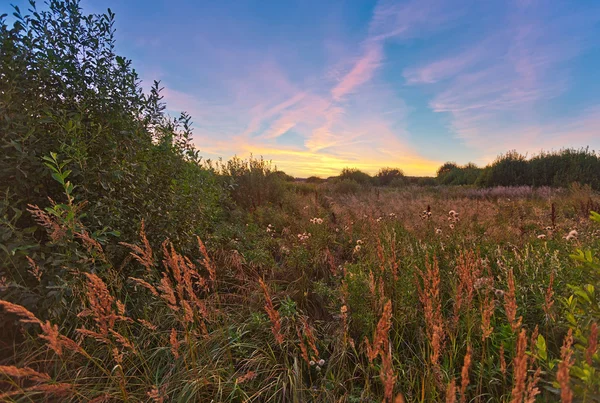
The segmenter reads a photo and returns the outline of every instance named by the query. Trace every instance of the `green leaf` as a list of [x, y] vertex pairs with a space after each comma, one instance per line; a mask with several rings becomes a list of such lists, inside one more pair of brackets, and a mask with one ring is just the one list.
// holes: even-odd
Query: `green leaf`
[[545, 361], [547, 360], [547, 349], [546, 342], [543, 336], [540, 334], [537, 339], [536, 348], [537, 346], [537, 352], [540, 358]]
[[56, 172], [52, 173], [52, 177], [58, 182], [63, 185], [65, 184], [63, 176], [59, 173]]

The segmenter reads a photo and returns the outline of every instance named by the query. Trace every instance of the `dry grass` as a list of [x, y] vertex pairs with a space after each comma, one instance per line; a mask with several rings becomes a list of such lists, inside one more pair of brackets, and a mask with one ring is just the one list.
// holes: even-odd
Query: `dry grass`
[[[194, 239], [197, 249], [184, 254], [169, 240], [152, 248], [142, 222], [138, 242], [119, 244], [129, 259], [119, 266], [111, 264], [109, 249], [94, 239], [89, 231], [79, 228], [74, 238], [84, 255], [69, 271], [73, 276], [72, 308], [59, 319], [51, 313], [38, 316], [20, 304], [0, 300], [5, 315], [18, 321], [25, 337], [17, 341], [0, 370], [5, 399], [30, 399], [76, 401], [330, 401], [445, 402], [493, 401], [532, 402], [561, 398], [564, 402], [574, 401], [582, 386], [573, 380], [571, 367], [598, 365], [598, 327], [590, 321], [576, 352], [571, 329], [560, 352], [560, 364], [552, 368], [566, 329], [564, 307], [556, 302], [570, 295], [566, 284], [582, 280], [568, 256], [575, 246], [594, 245], [598, 235], [580, 215], [570, 213], [568, 195], [554, 195], [551, 201], [528, 196], [487, 198], [459, 192], [438, 194], [428, 191], [399, 190], [343, 196], [295, 195], [285, 209], [269, 208], [255, 212], [252, 221], [240, 224], [241, 240]], [[41, 209], [31, 210], [56, 243], [69, 234]], [[40, 287], [53, 275], [31, 256], [23, 270]], [[560, 396], [544, 387], [556, 379]], [[567, 240], [563, 236], [576, 227], [578, 238]], [[419, 215], [429, 206], [432, 215]], [[546, 229], [551, 211], [552, 230]], [[118, 273], [128, 268], [127, 277]]]

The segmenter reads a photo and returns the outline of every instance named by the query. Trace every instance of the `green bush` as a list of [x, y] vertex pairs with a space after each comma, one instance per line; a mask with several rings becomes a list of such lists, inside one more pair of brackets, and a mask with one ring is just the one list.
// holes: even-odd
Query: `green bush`
[[371, 183], [372, 178], [366, 173], [354, 168], [344, 168], [338, 177], [338, 179], [343, 180], [351, 180], [359, 184], [364, 185]]
[[406, 179], [403, 171], [397, 168], [382, 168], [373, 179], [375, 184], [381, 186], [389, 186], [400, 187], [406, 183]]

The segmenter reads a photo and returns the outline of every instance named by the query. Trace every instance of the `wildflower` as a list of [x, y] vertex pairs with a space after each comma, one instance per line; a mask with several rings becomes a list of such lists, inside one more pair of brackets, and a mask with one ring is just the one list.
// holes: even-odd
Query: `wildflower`
[[360, 252], [361, 248], [361, 245], [356, 245], [354, 248], [354, 253], [356, 253]]
[[30, 268], [31, 269], [27, 271], [34, 276], [37, 280], [38, 282], [41, 281], [42, 272], [40, 268], [35, 262], [35, 261], [28, 256], [25, 257], [27, 258]]
[[248, 371], [247, 373], [237, 378], [236, 381], [238, 383], [243, 383], [245, 382], [253, 379], [257, 376], [256, 372], [252, 371]]
[[377, 218], [376, 221], [378, 223], [382, 221], [383, 217], [381, 217], [381, 216]]
[[511, 394], [513, 402], [521, 402], [526, 388], [525, 384], [528, 367], [528, 356], [526, 352], [527, 342], [526, 333], [525, 329], [522, 329], [518, 338], [515, 356], [513, 360], [514, 382], [513, 388]]
[[530, 379], [527, 386], [527, 392], [525, 400], [526, 403], [534, 403], [536, 399], [535, 397], [541, 392], [537, 386], [539, 381], [541, 373], [541, 368], [538, 367], [533, 375]]
[[495, 291], [494, 292], [496, 297], [500, 299], [501, 298], [504, 296], [504, 291], [500, 289], [495, 289]]
[[574, 239], [576, 240], [578, 236], [578, 232], [575, 230], [571, 230], [567, 236], [564, 238], [568, 241], [572, 239]]
[[393, 368], [391, 346], [389, 346], [389, 340], [385, 342], [387, 343], [386, 353], [381, 355], [382, 362], [380, 370], [380, 379], [384, 387], [384, 401], [391, 401], [393, 396], [393, 391], [396, 378]]
[[150, 322], [146, 320], [142, 319], [138, 319], [138, 322], [142, 324], [145, 327], [150, 330], [155, 331], [157, 330], [157, 326], [154, 325]]
[[15, 314], [21, 318], [19, 321], [22, 323], [35, 323], [40, 324], [41, 322], [35, 315], [24, 307], [20, 305], [14, 304], [4, 300], [0, 300], [0, 306], [3, 306], [7, 312]]
[[298, 239], [300, 242], [304, 242], [308, 240], [311, 236], [311, 234], [306, 232], [297, 235]]
[[30, 368], [26, 367], [21, 368], [13, 366], [4, 366], [0, 365], [0, 373], [9, 376], [17, 378], [28, 378], [35, 381], [41, 382], [48, 381], [51, 379], [49, 375], [45, 373], [41, 373], [34, 370]]
[[446, 391], [446, 403], [455, 403], [456, 401], [456, 382], [454, 378], [448, 383]]
[[208, 271], [210, 280], [214, 283], [216, 280], [216, 271], [212, 262], [212, 261], [209, 256], [206, 248], [205, 245], [201, 239], [197, 235], [197, 241], [199, 249], [203, 257], [203, 261], [202, 262], [207, 271]]
[[440, 228], [436, 228], [435, 231], [435, 233], [439, 235], [440, 234], [442, 234], [442, 229]]
[[461, 372], [461, 386], [460, 393], [461, 391], [461, 396], [460, 403], [466, 403], [466, 393], [467, 387], [469, 383], [469, 370], [471, 363], [471, 355], [472, 351], [470, 345], [468, 345], [466, 354], [464, 358], [463, 366]]
[[546, 235], [544, 234], [541, 234], [537, 235], [537, 238], [540, 239], [545, 239], [546, 237]]
[[299, 346], [301, 351], [301, 355], [304, 360], [308, 363], [310, 364], [310, 362], [308, 352], [306, 345], [304, 341], [304, 338], [301, 332], [299, 327], [296, 328], [296, 329], [299, 340]]
[[522, 317], [517, 318], [517, 306], [515, 290], [515, 282], [513, 273], [512, 269], [508, 271], [507, 284], [508, 282], [508, 289], [504, 296], [504, 304], [507, 317], [511, 325], [513, 332], [517, 330], [521, 325]]
[[164, 398], [160, 390], [156, 386], [151, 389], [151, 390], [147, 392], [147, 395], [153, 402], [158, 403], [162, 403], [164, 402]]
[[449, 216], [453, 217], [457, 215], [456, 211], [454, 210], [450, 210], [448, 214], [449, 214]]
[[477, 278], [474, 282], [473, 287], [476, 290], [486, 289], [492, 285], [494, 280], [490, 277], [479, 277], [481, 278]]
[[379, 355], [383, 355], [384, 353], [382, 348], [388, 339], [389, 331], [391, 326], [392, 312], [392, 304], [391, 300], [388, 300], [385, 305], [380, 319], [373, 335], [373, 342], [369, 344], [369, 340], [365, 337], [365, 342], [367, 350], [367, 355], [370, 362], [371, 362]]
[[325, 365], [325, 360], [323, 359], [321, 359], [318, 361], [318, 365], [321, 366], [321, 367]]
[[[305, 318], [301, 318], [301, 321], [303, 326], [304, 334], [306, 338], [308, 345], [314, 353], [314, 357], [319, 358], [319, 354], [318, 350], [316, 346], [316, 340], [311, 328], [308, 322]], [[303, 340], [302, 336], [300, 340]]]
[[433, 264], [426, 262], [426, 269], [419, 272], [420, 276], [423, 282], [422, 287], [420, 282], [417, 283], [420, 302], [421, 302], [425, 319], [427, 334], [431, 347], [430, 360], [433, 365], [437, 366], [441, 351], [444, 334], [443, 324], [444, 320], [442, 313], [440, 295], [440, 283], [439, 266], [437, 261], [434, 257]]
[[425, 210], [419, 214], [419, 215], [421, 219], [426, 220], [430, 218], [431, 218], [431, 211]]
[[314, 360], [310, 360], [309, 363], [310, 367], [311, 366], [317, 365], [316, 364]]
[[144, 266], [148, 272], [151, 272], [151, 269], [154, 264], [153, 253], [152, 249], [148, 240], [146, 236], [145, 229], [145, 224], [143, 219], [141, 223], [140, 233], [140, 237], [143, 244], [143, 248], [139, 246], [122, 242], [118, 243], [131, 249], [130, 255]]
[[454, 224], [450, 224], [449, 227], [449, 228], [453, 230], [455, 228]]
[[359, 238], [356, 242], [357, 245], [362, 245], [364, 242], [360, 239]]
[[504, 346], [505, 345], [501, 344], [499, 353], [500, 357], [499, 356], [500, 366], [500, 370], [504, 377], [506, 375], [506, 371], [507, 367], [506, 366], [506, 362], [504, 356]]
[[491, 325], [491, 319], [493, 315], [495, 307], [494, 299], [489, 297], [487, 294], [484, 300], [481, 305], [481, 323], [482, 337], [482, 341], [485, 341], [492, 334], [493, 328]]
[[170, 333], [170, 337], [169, 339], [171, 347], [171, 351], [175, 359], [179, 358], [179, 354], [178, 350], [179, 348], [179, 344], [180, 344], [177, 338], [177, 331], [173, 328], [172, 328]]
[[543, 308], [546, 315], [549, 319], [553, 320], [554, 316], [552, 312], [552, 308], [554, 304], [553, 296], [554, 294], [553, 286], [554, 278], [554, 273], [551, 273], [548, 287], [545, 294], [545, 302]]
[[278, 344], [283, 344], [284, 338], [281, 332], [281, 325], [279, 312], [275, 309], [267, 286], [261, 278], [259, 278], [259, 283], [263, 291], [265, 299], [265, 309], [271, 321], [272, 325], [271, 329], [274, 336]]
[[561, 348], [561, 361], [558, 365], [557, 380], [560, 386], [561, 394], [561, 402], [571, 403], [573, 398], [573, 393], [570, 388], [569, 381], [570, 383], [570, 374], [569, 376], [570, 369], [573, 364], [572, 358], [573, 352], [572, 348], [573, 340], [572, 329], [569, 329], [567, 336], [564, 340], [563, 345]]

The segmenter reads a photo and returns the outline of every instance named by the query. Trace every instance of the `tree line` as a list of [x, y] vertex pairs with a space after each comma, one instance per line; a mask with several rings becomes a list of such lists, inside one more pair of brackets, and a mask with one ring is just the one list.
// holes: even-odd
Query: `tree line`
[[470, 185], [482, 187], [507, 186], [535, 186], [566, 187], [573, 183], [586, 184], [596, 190], [600, 190], [600, 154], [588, 148], [576, 149], [567, 148], [557, 151], [540, 153], [530, 158], [513, 150], [499, 156], [491, 163], [484, 167], [479, 167], [473, 163], [462, 165], [452, 162], [447, 162], [438, 168], [435, 177], [422, 177], [408, 176], [399, 168], [382, 168], [374, 177], [356, 168], [344, 168], [339, 175], [324, 179], [314, 176], [307, 178], [306, 183], [321, 183], [325, 182], [361, 185], [395, 187], [410, 185], [430, 186], [435, 185], [446, 185], [453, 186]]

